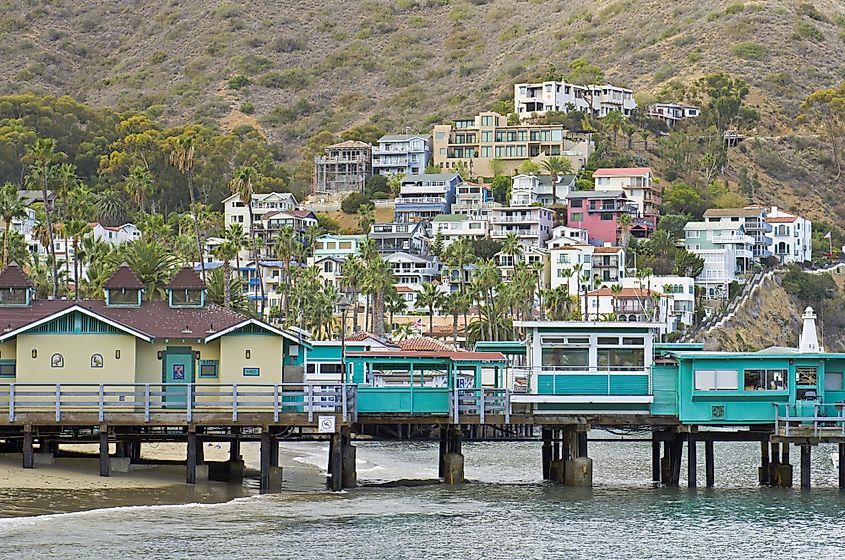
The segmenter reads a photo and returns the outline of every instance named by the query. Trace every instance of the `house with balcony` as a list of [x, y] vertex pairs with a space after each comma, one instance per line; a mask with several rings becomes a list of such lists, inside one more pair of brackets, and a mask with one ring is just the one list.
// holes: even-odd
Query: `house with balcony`
[[584, 295], [585, 305], [588, 313], [586, 320], [600, 321], [609, 319], [614, 320], [632, 322], [648, 322], [660, 325], [659, 330], [661, 334], [671, 331], [670, 298], [658, 291], [637, 287], [633, 288], [617, 287], [606, 286], [589, 291]]
[[131, 223], [127, 223], [120, 226], [106, 226], [98, 222], [90, 223], [90, 234], [96, 239], [113, 246], [117, 246], [127, 242], [136, 240], [141, 238], [141, 231], [137, 226]]
[[635, 218], [638, 211], [637, 206], [629, 200], [625, 192], [621, 190], [581, 191], [573, 191], [567, 197], [567, 226], [587, 230], [591, 244], [601, 245], [608, 243], [613, 245], [617, 244], [622, 235], [618, 217], [625, 213]]
[[658, 292], [666, 297], [668, 307], [665, 321], [670, 332], [680, 330], [682, 325], [692, 325], [695, 320], [695, 279], [690, 277], [673, 275], [663, 276], [651, 275], [643, 278], [639, 278], [635, 276], [629, 276], [623, 279], [620, 284], [624, 288], [630, 288]]
[[544, 175], [543, 176], [520, 174], [513, 177], [510, 202], [510, 206], [526, 206], [534, 204], [539, 204], [545, 206], [550, 206], [554, 204], [563, 204], [568, 194], [574, 190], [576, 177], [572, 175], [553, 176]]
[[628, 198], [637, 208], [637, 218], [641, 218], [647, 221], [650, 227], [649, 233], [656, 228], [661, 202], [660, 189], [655, 185], [651, 167], [639, 167], [637, 168], [600, 168], [593, 173], [593, 177], [596, 191], [614, 191], [623, 190]]
[[456, 214], [443, 214], [435, 217], [431, 223], [435, 237], [439, 234], [442, 238], [444, 247], [448, 247], [452, 243], [461, 238], [472, 240], [480, 239], [488, 236], [490, 227], [489, 221], [485, 218]]
[[325, 155], [315, 157], [312, 184], [312, 191], [319, 194], [328, 194], [358, 191], [363, 191], [367, 180], [372, 174], [372, 146], [366, 142], [354, 141], [346, 141], [325, 147]]
[[690, 222], [685, 225], [685, 249], [703, 258], [705, 262], [703, 271], [696, 279], [696, 283], [704, 287], [708, 298], [723, 298], [728, 296], [728, 285], [737, 279], [737, 274], [747, 271], [753, 257], [752, 248], [754, 241], [752, 237], [745, 234], [744, 225], [740, 222]]
[[423, 173], [431, 160], [431, 136], [427, 135], [399, 134], [390, 134], [381, 137], [378, 142], [378, 146], [372, 149], [372, 169], [374, 174], [385, 175], [401, 174], [406, 175], [414, 175]]
[[772, 227], [771, 234], [773, 240], [772, 251], [775, 257], [783, 264], [808, 262], [812, 260], [812, 221], [784, 212], [773, 206], [766, 216], [766, 223]]
[[[272, 193], [257, 193], [252, 195], [252, 211], [256, 221], [260, 221], [264, 215], [272, 212], [296, 209], [298, 204], [292, 193], [270, 192]], [[250, 225], [249, 209], [241, 201], [239, 195], [233, 194], [223, 200], [225, 227], [235, 224], [240, 224], [245, 231], [249, 231]]]
[[402, 252], [396, 252], [384, 258], [390, 265], [393, 271], [395, 278], [395, 283], [411, 287], [417, 290], [421, 288], [422, 284], [434, 282], [440, 278], [441, 272], [441, 265], [437, 258], [432, 255], [418, 255]]
[[704, 221], [710, 223], [718, 223], [730, 226], [742, 225], [744, 234], [751, 237], [753, 241], [751, 249], [753, 260], [759, 260], [771, 256], [772, 236], [771, 238], [772, 226], [766, 220], [768, 208], [760, 206], [749, 206], [744, 208], [708, 209], [703, 216]]
[[496, 174], [493, 169], [494, 159], [501, 170], [497, 172], [504, 175], [514, 175], [524, 160], [531, 160], [539, 165], [553, 155], [569, 160], [574, 171], [580, 170], [586, 163], [594, 148], [594, 143], [589, 133], [569, 131], [562, 125], [532, 125], [526, 124], [510, 125], [506, 116], [493, 112], [484, 112], [473, 118], [455, 120], [450, 124], [435, 125], [433, 132], [433, 162], [445, 172], [460, 166], [468, 171], [470, 177], [492, 177]]
[[522, 119], [527, 119], [551, 112], [563, 112], [578, 111], [598, 117], [602, 117], [615, 110], [628, 117], [637, 106], [632, 90], [608, 84], [600, 85], [578, 85], [563, 81], [548, 81], [540, 83], [519, 83], [514, 85], [514, 112]]
[[512, 255], [501, 252], [497, 253], [494, 258], [500, 273], [501, 278], [505, 281], [509, 281], [513, 276], [515, 270], [518, 264], [523, 263], [537, 270], [541, 283], [544, 288], [549, 285], [550, 275], [550, 254], [548, 250], [538, 247], [529, 246], [524, 248], [523, 253], [516, 255]]
[[436, 215], [449, 214], [456, 197], [456, 189], [462, 182], [461, 176], [455, 173], [444, 173], [442, 174], [424, 174], [408, 175], [403, 178], [400, 185], [400, 192], [395, 202], [394, 220], [401, 223], [427, 221], [431, 221]]
[[315, 214], [311, 210], [294, 209], [269, 212], [262, 215], [260, 220], [256, 219], [256, 224], [253, 230], [254, 236], [262, 241], [260, 252], [263, 257], [275, 257], [274, 245], [281, 229], [286, 227], [290, 227], [300, 242], [304, 243], [306, 239], [306, 231], [319, 223]]
[[360, 254], [360, 246], [368, 237], [362, 234], [358, 235], [325, 234], [316, 238], [314, 246], [314, 258], [332, 257], [345, 258], [351, 256]]
[[585, 287], [589, 289], [620, 283], [625, 277], [625, 252], [622, 247], [610, 246], [595, 247], [591, 245], [581, 244], [577, 245], [564, 245], [551, 249], [550, 269], [551, 275], [550, 286], [554, 288], [565, 285], [571, 294], [583, 292]]
[[551, 231], [554, 226], [554, 211], [540, 206], [517, 206], [513, 207], [499, 207], [492, 210], [490, 219], [491, 227], [490, 237], [494, 239], [505, 239], [511, 232], [519, 237], [522, 244], [531, 247], [544, 248], [546, 242], [551, 236]]
[[552, 237], [547, 243], [547, 248], [552, 249], [568, 245], [585, 245], [589, 244], [589, 233], [587, 230], [564, 225], [555, 227], [552, 231]]
[[464, 182], [457, 186], [455, 202], [452, 206], [452, 214], [458, 214], [477, 218], [488, 219], [492, 208], [502, 206], [494, 200], [490, 187], [483, 184]]
[[431, 226], [429, 222], [404, 223], [391, 222], [393, 223], [376, 223], [371, 225], [368, 236], [374, 243], [377, 251], [383, 256], [398, 252], [403, 252], [418, 255], [428, 255], [431, 238]]
[[695, 118], [700, 116], [701, 112], [700, 107], [673, 103], [656, 103], [648, 107], [647, 114], [649, 117], [662, 119], [670, 128], [686, 118]]

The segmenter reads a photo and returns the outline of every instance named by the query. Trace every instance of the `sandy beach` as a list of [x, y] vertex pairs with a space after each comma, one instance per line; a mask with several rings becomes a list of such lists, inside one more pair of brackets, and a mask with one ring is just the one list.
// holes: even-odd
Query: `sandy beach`
[[[62, 451], [91, 454], [87, 456], [57, 457], [54, 465], [38, 465], [33, 469], [22, 469], [20, 454], [0, 454], [0, 517], [36, 515], [80, 511], [108, 507], [194, 503], [217, 503], [259, 493], [257, 479], [246, 478], [242, 484], [207, 481], [191, 485], [185, 484], [185, 466], [177, 464], [133, 465], [129, 473], [114, 472], [108, 477], [99, 477], [98, 445], [62, 445]], [[280, 464], [283, 468], [285, 491], [318, 491], [324, 489], [325, 472], [318, 467], [320, 447], [312, 445], [306, 452], [294, 446], [283, 445], [280, 449]], [[172, 443], [143, 444], [141, 452], [143, 459], [185, 461], [185, 444]], [[244, 442], [240, 448], [247, 470], [258, 468], [259, 444]], [[223, 461], [228, 459], [228, 444], [204, 444], [203, 452], [207, 461]]]

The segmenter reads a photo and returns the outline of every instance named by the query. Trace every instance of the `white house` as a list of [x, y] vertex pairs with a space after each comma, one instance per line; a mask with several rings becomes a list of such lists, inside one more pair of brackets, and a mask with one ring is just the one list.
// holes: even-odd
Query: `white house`
[[812, 221], [784, 212], [773, 206], [766, 216], [766, 222], [772, 226], [771, 236], [773, 240], [772, 251], [782, 264], [807, 262], [812, 260]]
[[546, 242], [551, 236], [551, 231], [554, 225], [554, 211], [540, 206], [518, 206], [514, 207], [501, 207], [492, 209], [491, 216], [491, 239], [504, 239], [511, 233], [516, 234], [524, 245], [541, 248], [545, 246]]
[[699, 117], [701, 112], [699, 107], [672, 103], [656, 103], [649, 107], [647, 112], [648, 116], [655, 118], [659, 118], [665, 121], [668, 126], [673, 126], [683, 119]]
[[550, 111], [568, 112], [579, 111], [601, 117], [614, 110], [618, 110], [625, 115], [630, 115], [637, 105], [632, 90], [608, 84], [600, 85], [578, 85], [563, 81], [549, 81], [540, 83], [519, 83], [514, 85], [514, 112], [522, 119], [529, 118], [533, 115], [542, 115]]
[[461, 238], [466, 238], [470, 240], [480, 239], [488, 236], [490, 225], [488, 220], [484, 218], [457, 214], [444, 214], [435, 217], [431, 222], [435, 238], [439, 233], [443, 240], [444, 247], [448, 247], [452, 243]]
[[631, 276], [624, 278], [621, 283], [622, 288], [640, 288], [661, 293], [668, 297], [669, 315], [673, 319], [668, 322], [670, 330], [679, 330], [681, 324], [690, 325], [694, 324], [695, 310], [695, 279], [684, 276], [670, 275], [668, 276], [649, 276], [642, 278]]
[[[252, 201], [252, 208], [256, 221], [261, 220], [265, 214], [282, 210], [294, 210], [297, 206], [297, 202], [293, 194], [289, 193], [271, 192], [272, 193], [253, 194]], [[250, 224], [249, 209], [241, 201], [239, 195], [233, 194], [223, 200], [225, 227], [236, 223], [241, 225], [245, 231], [249, 231]]]
[[566, 286], [571, 294], [581, 291], [586, 287], [590, 289], [619, 283], [623, 281], [626, 275], [625, 252], [622, 247], [612, 246], [595, 247], [590, 245], [578, 244], [580, 245], [563, 245], [550, 249], [551, 287]]
[[391, 267], [396, 280], [395, 284], [401, 284], [413, 287], [418, 287], [427, 282], [432, 282], [440, 278], [441, 272], [441, 264], [433, 255], [417, 255], [404, 252], [396, 252], [386, 257], [385, 259]]
[[378, 142], [378, 146], [372, 149], [372, 170], [374, 174], [387, 175], [401, 174], [412, 175], [423, 173], [431, 158], [431, 136], [425, 135], [399, 134], [390, 134], [381, 137]]
[[671, 299], [659, 291], [636, 287], [630, 288], [604, 286], [598, 289], [587, 292], [585, 296], [586, 304], [582, 303], [582, 309], [585, 305], [588, 313], [587, 320], [595, 321], [610, 316], [615, 316], [615, 320], [631, 322], [648, 322], [661, 324], [660, 333], [673, 331], [676, 322], [671, 312]]
[[563, 204], [567, 196], [574, 190], [576, 177], [572, 175], [563, 175], [554, 177], [520, 174], [513, 177], [510, 201], [510, 206], [529, 206], [533, 204], [540, 204], [546, 206], [554, 204]]
[[457, 185], [455, 202], [452, 206], [451, 213], [483, 218], [487, 220], [492, 208], [502, 206], [493, 199], [491, 190], [487, 185], [465, 182]]
[[552, 231], [552, 237], [547, 243], [547, 248], [552, 249], [568, 245], [584, 245], [589, 244], [589, 232], [585, 229], [566, 226], [565, 225], [555, 227]]
[[653, 222], [655, 228], [661, 202], [660, 191], [654, 183], [651, 167], [637, 167], [635, 168], [601, 168], [594, 171], [593, 176], [596, 191], [624, 191], [628, 199], [636, 204], [639, 217], [646, 218]]
[[90, 224], [92, 234], [95, 239], [102, 241], [114, 246], [118, 245], [141, 238], [141, 232], [139, 228], [131, 223], [127, 223], [120, 226], [113, 227], [104, 225], [97, 222]]
[[550, 262], [550, 253], [546, 249], [532, 246], [524, 247], [522, 254], [516, 255], [511, 255], [500, 252], [495, 255], [495, 259], [502, 279], [506, 281], [510, 280], [518, 263], [525, 263], [532, 267], [539, 266], [539, 272], [542, 276], [541, 282], [544, 287], [549, 286]]

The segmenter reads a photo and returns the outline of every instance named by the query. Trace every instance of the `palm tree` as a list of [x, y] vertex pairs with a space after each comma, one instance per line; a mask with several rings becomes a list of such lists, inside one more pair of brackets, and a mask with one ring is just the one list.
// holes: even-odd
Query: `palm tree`
[[324, 232], [323, 228], [317, 224], [313, 224], [306, 229], [303, 236], [304, 238], [304, 246], [306, 257], [313, 257], [317, 238], [321, 236]]
[[626, 252], [630, 239], [631, 229], [633, 221], [631, 214], [623, 213], [617, 217], [617, 222], [620, 232], [620, 236], [622, 245]]
[[479, 314], [487, 314], [487, 320], [485, 324], [488, 329], [489, 340], [497, 340], [494, 337], [498, 331], [493, 327], [497, 322], [497, 317], [498, 313], [495, 304], [495, 292], [500, 283], [499, 271], [494, 260], [490, 259], [479, 263], [473, 279], [474, 291], [479, 296], [479, 301], [485, 304], [479, 307]]
[[122, 257], [123, 261], [127, 263], [145, 286], [145, 295], [148, 300], [164, 299], [165, 287], [169, 282], [178, 263], [176, 259], [165, 245], [154, 240], [139, 239], [122, 245], [117, 256]]
[[606, 129], [612, 133], [612, 140], [614, 145], [616, 145], [618, 133], [621, 129], [624, 118], [623, 114], [619, 110], [614, 110], [607, 113], [602, 119], [602, 123]]
[[[476, 256], [468, 239], [464, 237], [461, 237], [447, 247], [445, 251], [445, 261], [450, 272], [453, 271], [458, 271], [459, 277], [459, 289], [461, 294], [466, 296], [466, 288], [465, 275], [467, 266], [476, 261]], [[469, 304], [464, 313], [464, 329], [468, 326], [467, 314], [469, 310]], [[471, 297], [466, 299], [471, 302]]]
[[417, 335], [412, 325], [405, 323], [407, 324], [398, 325], [392, 332], [392, 339], [398, 342], [412, 338]]
[[648, 139], [651, 135], [651, 131], [650, 131], [646, 129], [642, 129], [639, 133], [644, 143], [644, 150], [648, 151]]
[[226, 240], [215, 248], [213, 252], [215, 258], [219, 259], [222, 263], [224, 279], [223, 286], [224, 290], [223, 305], [228, 308], [231, 308], [231, 260], [236, 257], [239, 249], [232, 241]]
[[375, 219], [374, 207], [373, 204], [369, 204], [365, 203], [360, 205], [357, 211], [359, 228], [363, 233], [367, 233]]
[[402, 298], [394, 286], [386, 293], [385, 302], [386, 310], [389, 315], [389, 321], [391, 328], [393, 328], [394, 322], [394, 315], [407, 312], [407, 303], [403, 297]]
[[48, 182], [53, 164], [65, 155], [56, 151], [56, 140], [47, 138], [39, 138], [31, 145], [27, 147], [26, 159], [32, 163], [32, 173], [40, 181], [44, 204], [48, 249], [48, 256], [51, 260], [52, 282], [52, 298], [58, 298], [59, 294], [58, 267], [55, 255], [55, 248], [53, 244], [52, 203], [48, 196]]
[[138, 207], [139, 212], [144, 212], [144, 202], [153, 194], [153, 182], [151, 173], [146, 167], [138, 165], [131, 168], [124, 182], [124, 188], [130, 197]]
[[[170, 163], [182, 174], [186, 177], [188, 186], [191, 212], [195, 214], [195, 223], [194, 225], [195, 237], [201, 270], [201, 276], [205, 281], [205, 267], [202, 244], [200, 237], [199, 220], [198, 213], [195, 208], [196, 200], [193, 184], [193, 176], [195, 160], [195, 151], [194, 140], [192, 136], [187, 135], [176, 138], [173, 148], [169, 156]], [[250, 207], [250, 218], [252, 218], [251, 205]], [[262, 314], [263, 312], [263, 299], [262, 301]]]
[[513, 265], [515, 266], [518, 257], [522, 255], [524, 251], [524, 248], [519, 237], [516, 233], [508, 233], [503, 243], [501, 252], [512, 257]]
[[296, 237], [295, 232], [291, 226], [286, 225], [279, 229], [279, 233], [274, 246], [274, 251], [277, 258], [282, 261], [285, 277], [282, 284], [283, 290], [283, 301], [282, 308], [286, 318], [289, 311], [289, 295], [291, 276], [291, 262], [300, 244]]
[[384, 295], [388, 288], [394, 284], [394, 280], [393, 271], [391, 265], [380, 256], [376, 256], [367, 262], [364, 283], [365, 290], [372, 295], [373, 302], [372, 309], [372, 318], [373, 334], [380, 337], [384, 335]]
[[622, 291], [622, 286], [618, 284], [611, 285], [612, 303], [613, 313], [618, 315], [618, 299]]
[[[352, 255], [345, 260], [342, 265], [342, 275], [340, 281], [341, 287], [346, 291], [350, 293], [350, 300], [352, 305], [353, 319], [353, 332], [358, 332], [358, 298], [360, 290], [362, 286], [362, 280], [365, 269], [364, 261], [356, 255]], [[391, 323], [393, 322], [391, 314]]]
[[116, 225], [125, 222], [128, 214], [125, 194], [112, 188], [107, 188], [96, 195], [96, 209], [97, 219], [106, 225]]
[[458, 326], [458, 318], [461, 314], [465, 314], [469, 307], [469, 298], [465, 295], [459, 292], [451, 292], [445, 299], [443, 306], [444, 311], [453, 316], [453, 343], [457, 348]]
[[2, 218], [4, 224], [3, 255], [2, 267], [9, 265], [9, 238], [12, 221], [17, 218], [23, 218], [27, 216], [27, 208], [25, 202], [20, 196], [17, 186], [7, 181], [0, 189], [0, 218]]
[[75, 299], [79, 300], [80, 296], [79, 283], [80, 270], [79, 261], [79, 255], [80, 241], [91, 229], [90, 223], [86, 220], [75, 218], [68, 221], [65, 226], [66, 234], [72, 241], [74, 255], [73, 262]]
[[[228, 291], [231, 297], [230, 308], [234, 311], [243, 315], [254, 316], [253, 309], [246, 296], [243, 289], [243, 283], [241, 277], [232, 277], [229, 282]], [[219, 305], [223, 305], [227, 288], [225, 284], [225, 280], [223, 267], [211, 271], [207, 285], [207, 293], [209, 301]]]
[[435, 309], [440, 308], [444, 303], [444, 295], [436, 284], [429, 282], [422, 283], [421, 290], [417, 293], [416, 300], [417, 307], [423, 306], [428, 308], [429, 320], [429, 336], [433, 335], [433, 318]]
[[[231, 192], [238, 195], [241, 203], [247, 206], [250, 220], [249, 229], [250, 238], [254, 240], [254, 215], [252, 203], [254, 191], [256, 184], [262, 178], [259, 172], [254, 166], [243, 166], [236, 170], [232, 179], [229, 184]], [[256, 268], [256, 273], [260, 290], [260, 316], [264, 317], [265, 295], [263, 283], [261, 276], [257, 243], [252, 243], [252, 255]]]
[[236, 249], [235, 259], [238, 272], [240, 275], [240, 251], [248, 246], [249, 237], [240, 223], [233, 223], [227, 227], [224, 234], [224, 238], [232, 243]]
[[559, 156], [551, 156], [541, 163], [543, 170], [547, 172], [550, 177], [552, 190], [553, 204], [558, 204], [557, 189], [557, 182], [561, 176], [571, 174], [573, 173], [572, 163], [566, 158]]
[[541, 318], [542, 319], [546, 318], [542, 299], [544, 279], [545, 263], [539, 260], [532, 262], [531, 267], [536, 276], [537, 286], [538, 306]]

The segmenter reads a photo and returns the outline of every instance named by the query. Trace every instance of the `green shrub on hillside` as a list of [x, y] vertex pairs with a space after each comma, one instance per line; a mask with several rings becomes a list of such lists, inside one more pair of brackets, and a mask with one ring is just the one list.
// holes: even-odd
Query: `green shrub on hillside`
[[358, 192], [352, 192], [341, 203], [341, 210], [347, 214], [355, 214], [362, 205], [371, 203], [371, 200], [363, 194]]
[[816, 42], [820, 42], [824, 41], [824, 37], [821, 31], [811, 23], [803, 21], [799, 21], [795, 25], [794, 31], [791, 37], [796, 40], [808, 40]]
[[768, 55], [768, 51], [766, 47], [753, 41], [745, 41], [731, 46], [730, 53], [739, 58], [746, 60], [764, 60]]
[[250, 79], [245, 76], [241, 75], [237, 75], [230, 78], [227, 84], [229, 89], [235, 89], [237, 90], [242, 89], [250, 85], [251, 82]]

